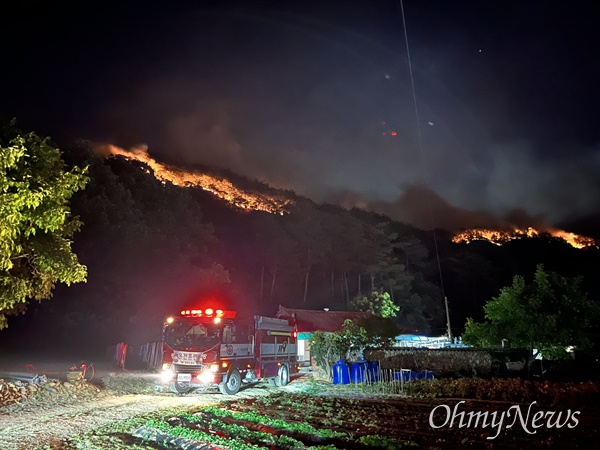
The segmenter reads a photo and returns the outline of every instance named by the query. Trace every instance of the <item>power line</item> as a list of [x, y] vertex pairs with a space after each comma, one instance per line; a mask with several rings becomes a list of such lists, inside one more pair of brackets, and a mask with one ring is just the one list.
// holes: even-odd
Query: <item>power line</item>
[[[400, 7], [407, 57], [412, 93], [414, 107], [417, 127], [419, 146], [423, 171], [423, 179], [427, 182], [427, 176], [425, 156], [421, 129], [419, 112], [411, 59], [405, 15], [403, 0], [400, 0]], [[451, 331], [447, 297], [446, 297], [444, 285], [437, 239], [434, 218], [430, 195], [427, 200], [431, 223], [437, 262], [442, 292], [444, 299], [446, 309], [447, 323], [448, 336], [451, 337]]]

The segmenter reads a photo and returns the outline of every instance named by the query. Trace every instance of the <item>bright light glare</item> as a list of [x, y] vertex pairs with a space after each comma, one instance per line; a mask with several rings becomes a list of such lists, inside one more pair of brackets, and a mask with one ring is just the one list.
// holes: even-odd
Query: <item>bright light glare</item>
[[216, 373], [219, 369], [219, 368], [218, 364], [212, 364], [210, 367], [210, 371], [214, 373]]
[[174, 319], [173, 317], [168, 317], [167, 319], [167, 323], [169, 324], [173, 323]]
[[164, 370], [161, 375], [161, 379], [163, 382], [167, 382], [170, 381], [173, 377], [174, 376], [174, 372], [170, 370]]
[[221, 322], [221, 318], [218, 317], [214, 319], [214, 323], [216, 323], [216, 324]]
[[203, 371], [198, 377], [199, 381], [202, 383], [212, 383], [214, 380], [214, 376], [212, 372], [208, 371]]

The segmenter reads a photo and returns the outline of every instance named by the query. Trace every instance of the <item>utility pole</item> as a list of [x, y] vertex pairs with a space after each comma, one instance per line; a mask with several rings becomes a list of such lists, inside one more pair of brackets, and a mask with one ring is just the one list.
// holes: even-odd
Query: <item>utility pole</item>
[[444, 296], [445, 306], [447, 322], [447, 331], [449, 339], [452, 339], [452, 337], [450, 321], [449, 311], [448, 302], [447, 296]]

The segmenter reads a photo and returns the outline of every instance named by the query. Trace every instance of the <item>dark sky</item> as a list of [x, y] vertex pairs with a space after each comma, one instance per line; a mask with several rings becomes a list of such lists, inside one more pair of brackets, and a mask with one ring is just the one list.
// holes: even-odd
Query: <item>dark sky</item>
[[323, 201], [335, 201], [347, 205], [366, 205], [429, 229], [431, 206], [435, 225], [451, 228], [498, 223], [504, 220], [523, 225], [543, 222], [587, 232], [600, 223], [600, 132], [598, 106], [600, 99], [600, 16], [592, 2], [510, 1], [444, 1], [406, 0], [404, 4], [423, 144], [420, 151], [399, 1], [348, 1], [196, 2], [191, 7], [168, 1], [157, 7], [138, 2], [102, 3], [23, 2], [17, 8], [0, 10], [2, 52], [0, 116], [18, 118], [21, 127], [53, 136], [61, 143], [81, 138], [128, 147], [145, 142], [152, 155], [173, 161], [219, 165]]

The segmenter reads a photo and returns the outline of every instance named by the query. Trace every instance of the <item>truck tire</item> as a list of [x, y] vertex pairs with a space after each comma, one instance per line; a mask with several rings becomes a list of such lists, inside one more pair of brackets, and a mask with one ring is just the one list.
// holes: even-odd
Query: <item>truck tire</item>
[[226, 380], [219, 384], [219, 389], [223, 395], [233, 395], [237, 394], [240, 388], [241, 384], [241, 375], [237, 369], [233, 368], [227, 375]]
[[277, 375], [274, 380], [275, 381], [275, 385], [279, 387], [287, 385], [289, 381], [289, 372], [287, 366], [284, 364], [282, 364]]
[[188, 383], [174, 382], [170, 382], [169, 385], [171, 391], [178, 394], [183, 394], [187, 393], [191, 391], [191, 388]]

